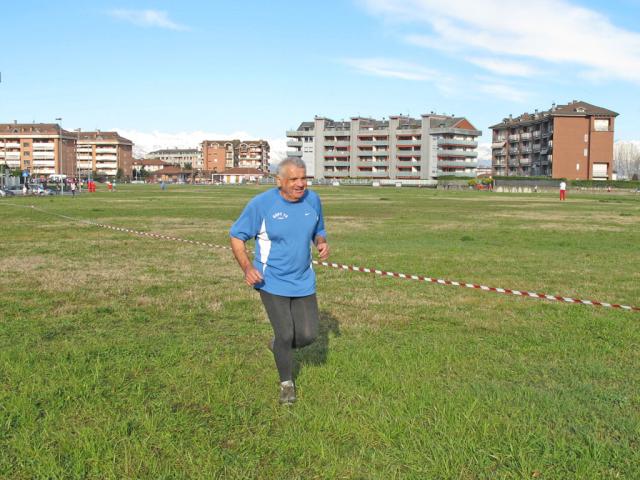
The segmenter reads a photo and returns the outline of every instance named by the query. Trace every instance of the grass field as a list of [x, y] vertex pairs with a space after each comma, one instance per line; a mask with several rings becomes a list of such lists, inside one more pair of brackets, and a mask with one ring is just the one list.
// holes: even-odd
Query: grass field
[[[322, 327], [319, 341], [298, 353], [298, 403], [288, 408], [277, 405], [277, 372], [266, 344], [272, 333], [256, 293], [245, 285], [229, 251], [134, 236], [90, 226], [16, 205], [35, 205], [53, 213], [227, 246], [228, 228], [258, 187], [160, 187], [118, 185], [118, 192], [66, 197], [0, 199], [1, 270], [0, 283], [0, 478], [51, 478], [287, 478], [432, 479], [529, 478], [640, 478], [640, 313], [556, 303], [354, 273], [317, 267]], [[523, 195], [407, 189], [320, 188], [334, 261], [401, 272], [632, 305], [640, 304], [640, 196], [570, 194], [562, 204], [551, 194]]]

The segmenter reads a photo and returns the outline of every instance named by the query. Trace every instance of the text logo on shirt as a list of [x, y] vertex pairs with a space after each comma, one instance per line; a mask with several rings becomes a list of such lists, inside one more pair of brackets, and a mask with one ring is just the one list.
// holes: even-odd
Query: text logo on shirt
[[288, 218], [288, 214], [287, 214], [283, 212], [277, 212], [272, 215], [272, 218], [276, 220], [283, 220]]

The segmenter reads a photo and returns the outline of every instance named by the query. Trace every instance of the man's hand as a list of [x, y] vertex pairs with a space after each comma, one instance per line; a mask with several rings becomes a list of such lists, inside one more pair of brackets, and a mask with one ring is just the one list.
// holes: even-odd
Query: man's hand
[[249, 286], [253, 286], [258, 283], [260, 283], [263, 279], [263, 277], [257, 269], [253, 265], [249, 265], [244, 271], [245, 275], [245, 281]]
[[319, 257], [322, 261], [325, 261], [329, 256], [330, 251], [329, 250], [329, 246], [327, 242], [318, 242], [317, 246]]

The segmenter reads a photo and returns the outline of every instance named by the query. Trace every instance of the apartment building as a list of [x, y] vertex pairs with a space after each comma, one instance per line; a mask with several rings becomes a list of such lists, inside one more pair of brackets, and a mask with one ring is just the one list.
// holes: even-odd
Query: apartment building
[[268, 142], [263, 140], [249, 140], [243, 141], [235, 139], [233, 140], [206, 140], [201, 143], [203, 166], [203, 170], [209, 172], [215, 172], [220, 173], [233, 168], [246, 168], [259, 170], [264, 172], [268, 172], [270, 153], [270, 147]]
[[116, 176], [119, 168], [125, 176], [131, 176], [132, 172], [133, 156], [133, 141], [120, 136], [117, 132], [103, 132], [98, 130], [94, 132], [84, 132], [78, 131], [74, 134], [77, 144], [76, 148], [77, 154], [77, 175], [83, 177], [87, 176], [93, 172], [109, 176]]
[[170, 165], [163, 161], [155, 159], [145, 159], [139, 160], [133, 160], [132, 166], [132, 170], [136, 172], [136, 174], [140, 173], [143, 169], [149, 172], [154, 172], [162, 169]]
[[145, 155], [145, 159], [154, 160], [160, 160], [170, 165], [177, 165], [183, 168], [189, 168], [199, 170], [203, 170], [203, 159], [202, 152], [197, 149], [176, 149], [165, 149], [153, 151]]
[[490, 127], [493, 131], [492, 144], [492, 171], [495, 176], [547, 176], [553, 178], [608, 180], [612, 178], [613, 162], [614, 122], [618, 114], [610, 110], [581, 101], [575, 100], [565, 105], [553, 105], [549, 110], [541, 112], [525, 113], [515, 118], [511, 115], [499, 123]]
[[313, 122], [302, 122], [297, 130], [287, 131], [288, 156], [301, 158], [306, 164], [308, 177], [332, 180], [347, 178], [382, 180], [432, 181], [441, 175], [474, 176], [477, 166], [477, 137], [482, 134], [466, 118], [432, 114], [424, 114], [418, 119], [405, 116], [395, 116], [380, 120], [355, 116], [348, 121], [335, 121], [322, 117], [316, 117]]
[[21, 124], [16, 122], [8, 124], [0, 124], [0, 164], [5, 164], [8, 168], [26, 171], [32, 176], [47, 176], [55, 174], [61, 174], [72, 176], [76, 173], [75, 157], [76, 153], [76, 133], [65, 130], [58, 124], [45, 124], [41, 123]]

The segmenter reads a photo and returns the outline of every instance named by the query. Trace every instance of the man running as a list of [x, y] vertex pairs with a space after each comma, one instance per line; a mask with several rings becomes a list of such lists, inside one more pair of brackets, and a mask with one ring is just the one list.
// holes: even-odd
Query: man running
[[[280, 379], [280, 403], [291, 404], [296, 401], [295, 386], [293, 380], [293, 349], [303, 347], [313, 342], [318, 334], [318, 312], [315, 274], [312, 267], [311, 244], [315, 245], [322, 260], [328, 259], [329, 253], [320, 199], [315, 192], [307, 190], [306, 167], [303, 161], [297, 158], [287, 158], [278, 165], [277, 182], [278, 188], [271, 189], [252, 198], [230, 230], [232, 252], [244, 273], [245, 282], [259, 291], [262, 300], [274, 332], [270, 347], [273, 352]], [[251, 238], [256, 239], [256, 249], [253, 264], [249, 258], [244, 244]]]

